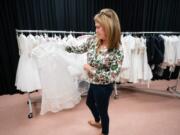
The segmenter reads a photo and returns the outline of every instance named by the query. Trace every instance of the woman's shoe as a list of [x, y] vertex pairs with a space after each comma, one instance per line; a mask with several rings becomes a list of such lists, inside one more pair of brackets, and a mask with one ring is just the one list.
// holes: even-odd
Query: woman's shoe
[[97, 128], [102, 128], [101, 123], [91, 120], [89, 120], [88, 123], [90, 125]]

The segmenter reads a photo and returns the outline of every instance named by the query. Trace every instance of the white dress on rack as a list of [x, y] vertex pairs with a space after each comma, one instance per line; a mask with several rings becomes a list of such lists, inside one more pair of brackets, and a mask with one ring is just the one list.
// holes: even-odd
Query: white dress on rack
[[[85, 53], [80, 54], [72, 53], [68, 53], [68, 55], [72, 55], [75, 63], [72, 62], [69, 67], [69, 70], [74, 77], [75, 78], [77, 79], [78, 83], [78, 88], [81, 94], [82, 95], [86, 95], [89, 89], [89, 85], [87, 73], [84, 71], [83, 66], [85, 64], [87, 64], [87, 52]], [[66, 44], [68, 46], [75, 46], [73, 47], [79, 46], [86, 42], [88, 38], [92, 36], [93, 35], [86, 35], [80, 36], [76, 38], [75, 39], [72, 35], [68, 36]]]
[[146, 46], [145, 47], [146, 40], [142, 38], [139, 38], [129, 35], [125, 37], [122, 37], [122, 48], [124, 53], [124, 57], [122, 65], [122, 69], [123, 69], [118, 77], [120, 82], [125, 82], [125, 81], [134, 83], [143, 82], [143, 81], [147, 82], [151, 80], [152, 76], [152, 72], [149, 66], [147, 61], [147, 57]]
[[176, 64], [180, 66], [180, 35], [178, 38], [179, 40], [177, 45], [176, 46]]
[[177, 55], [180, 55], [179, 52], [180, 54], [180, 46], [179, 48], [180, 44], [179, 45], [180, 41], [178, 37], [176, 36], [170, 36], [171, 46], [173, 47], [173, 51], [175, 52], [172, 52], [173, 54], [172, 58], [173, 62], [172, 66], [173, 64], [173, 66], [178, 65], [178, 61], [179, 57], [178, 59], [179, 56]]
[[42, 83], [42, 99], [41, 110], [40, 114], [42, 115], [48, 112], [49, 111], [53, 112], [57, 112], [61, 110], [74, 107], [74, 106], [80, 102], [81, 98], [80, 94], [77, 88], [77, 84], [68, 70], [69, 62], [72, 58], [67, 57], [65, 50], [63, 50], [63, 46], [61, 45], [57, 42], [49, 42], [41, 44], [38, 47], [33, 50], [33, 55], [36, 59], [38, 64], [41, 79]]
[[167, 66], [173, 66], [175, 62], [175, 54], [174, 45], [173, 45], [171, 36], [167, 36], [161, 35], [161, 36], [164, 40], [165, 51], [164, 56], [163, 64]]
[[27, 37], [24, 35], [22, 34], [17, 38], [18, 42], [19, 51], [20, 53], [20, 57], [17, 70], [16, 77], [15, 86], [16, 86], [18, 90], [20, 90], [24, 92], [31, 92], [35, 90], [41, 89], [41, 85], [40, 81], [39, 74], [37, 67], [37, 66], [34, 60], [31, 56], [31, 52], [34, 47], [36, 47], [35, 39], [34, 39], [32, 35], [30, 35]]
[[[69, 67], [70, 71], [72, 74], [72, 75], [77, 77], [79, 79], [77, 80], [83, 81], [88, 80], [87, 77], [87, 75], [83, 68], [83, 65], [87, 63], [87, 53], [80, 54], [72, 53], [67, 53], [68, 57], [71, 57], [71, 62]], [[77, 38], [77, 39], [73, 37], [71, 35], [69, 36], [68, 37], [66, 44], [68, 46], [76, 46], [74, 47], [81, 45], [85, 42], [86, 42], [87, 38], [90, 36], [86, 35], [88, 36], [82, 36]], [[76, 72], [74, 72], [74, 69], [76, 69]]]

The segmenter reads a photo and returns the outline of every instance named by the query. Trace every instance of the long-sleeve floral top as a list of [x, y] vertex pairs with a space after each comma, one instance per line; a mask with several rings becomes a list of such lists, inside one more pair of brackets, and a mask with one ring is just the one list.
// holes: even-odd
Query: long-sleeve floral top
[[113, 49], [110, 51], [109, 51], [106, 49], [100, 49], [98, 53], [96, 52], [97, 46], [97, 41], [94, 35], [93, 37], [89, 38], [85, 43], [79, 46], [67, 46], [66, 49], [67, 52], [79, 53], [83, 53], [87, 52], [87, 62], [92, 68], [90, 72], [88, 74], [90, 83], [97, 84], [109, 84], [114, 82], [118, 74], [119, 74], [123, 58], [123, 54], [121, 50], [119, 49]]

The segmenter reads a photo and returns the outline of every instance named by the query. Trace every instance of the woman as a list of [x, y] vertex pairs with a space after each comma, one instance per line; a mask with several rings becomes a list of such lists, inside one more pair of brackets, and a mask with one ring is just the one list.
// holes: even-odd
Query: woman
[[87, 122], [92, 126], [100, 128], [102, 127], [102, 131], [101, 135], [108, 135], [109, 131], [109, 122], [108, 109], [109, 101], [113, 88], [113, 83], [117, 75], [119, 74], [122, 61], [123, 57], [123, 55], [119, 48], [120, 46], [120, 40], [121, 32], [119, 20], [117, 15], [114, 10], [110, 9], [103, 9], [97, 14], [96, 14], [94, 18], [96, 30], [96, 35], [88, 39], [87, 42], [80, 46], [70, 46], [66, 47], [67, 52], [82, 53], [87, 52], [87, 64], [84, 65], [84, 69], [87, 73], [89, 78], [90, 86], [88, 93], [87, 99], [86, 103], [89, 108], [94, 116], [94, 120], [91, 120]]

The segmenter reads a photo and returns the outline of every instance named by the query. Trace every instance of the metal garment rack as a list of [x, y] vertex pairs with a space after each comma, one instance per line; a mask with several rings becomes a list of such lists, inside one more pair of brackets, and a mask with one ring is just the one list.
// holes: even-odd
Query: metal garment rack
[[[179, 74], [176, 81], [175, 85], [167, 88], [166, 91], [159, 90], [155, 89], [145, 88], [138, 88], [130, 86], [131, 87], [127, 86], [123, 86], [123, 84], [121, 85], [122, 84], [118, 85], [116, 82], [114, 86], [115, 91], [114, 98], [118, 98], [119, 95], [117, 91], [117, 87], [123, 88], [124, 89], [133, 90], [141, 92], [149, 93], [154, 94], [165, 96], [177, 97], [180, 98], [180, 90], [177, 90], [178, 83], [180, 78], [180, 72], [179, 70]], [[160, 34], [169, 35], [169, 34], [171, 35], [176, 34], [180, 35], [180, 32], [164, 31], [158, 31], [160, 32], [156, 31], [151, 31], [147, 32], [147, 31], [145, 32], [122, 32], [122, 34], [127, 35], [134, 34], [138, 34], [136, 35], [140, 34], [144, 35], [145, 34]]]
[[19, 33], [45, 33], [45, 34], [49, 33], [56, 34], [54, 33], [67, 34], [92, 34], [90, 35], [95, 34], [95, 32], [91, 32], [90, 30], [90, 32], [86, 32], [72, 31], [61, 31], [47, 30], [22, 30], [16, 29], [16, 33], [18, 34]]
[[[96, 33], [94, 32], [85, 32], [69, 31], [60, 31], [44, 30], [22, 30], [16, 29], [16, 34], [21, 33], [37, 33], [37, 34], [41, 33], [45, 33], [45, 34], [49, 33], [56, 34], [54, 33], [67, 34], [88, 34], [92, 35]], [[174, 91], [170, 93], [171, 92], [165, 93], [166, 92], [162, 93], [164, 92], [158, 92], [158, 90], [154, 90], [148, 89], [148, 90], [136, 88], [133, 88], [127, 87], [127, 89], [135, 90], [144, 92], [160, 94], [161, 95], [171, 96], [175, 96], [180, 97], [180, 94], [176, 92], [174, 95]], [[122, 32], [123, 36], [125, 33], [125, 35], [132, 34], [143, 34], [141, 35], [146, 34], [180, 34], [180, 32], [172, 32], [169, 31], [165, 32]], [[37, 101], [37, 99], [35, 100], [32, 99], [30, 95], [31, 93], [28, 92], [28, 100], [27, 102], [29, 106], [29, 111], [28, 118], [32, 118], [33, 116], [32, 107], [32, 103]], [[114, 97], [115, 99], [118, 98], [119, 94], [118, 95], [117, 84], [116, 82], [114, 85]], [[178, 81], [177, 80], [176, 86], [172, 87], [169, 87], [169, 89], [172, 88], [177, 88]], [[125, 86], [124, 88], [126, 88]], [[122, 87], [123, 89], [123, 86]]]
[[143, 31], [145, 32], [141, 31], [140, 31], [138, 32], [122, 32], [122, 34], [180, 34], [180, 32], [164, 31], [158, 31], [160, 32], [156, 31], [151, 31], [147, 32], [149, 31]]
[[115, 83], [115, 90], [116, 92], [114, 96], [116, 98], [118, 98], [119, 94], [117, 92], [117, 87], [120, 88], [129, 90], [133, 90], [135, 91], [147, 93], [159, 95], [164, 96], [175, 97], [180, 98], [180, 90], [177, 90], [178, 82], [179, 84], [180, 74], [180, 70], [179, 73], [178, 78], [177, 78], [174, 86], [170, 86], [166, 88], [168, 89], [164, 90], [153, 89], [147, 88], [141, 88], [130, 86], [123, 86], [123, 83], [121, 86], [121, 84], [119, 85]]
[[[76, 34], [83, 35], [87, 34], [88, 35], [92, 35], [96, 33], [94, 32], [85, 32], [69, 31], [60, 31], [44, 30], [21, 30], [17, 29], [15, 30], [17, 35], [19, 34], [17, 33], [33, 33], [40, 34], [38, 33], [43, 34], [41, 33], [48, 34], [48, 33], [55, 34]], [[29, 107], [29, 111], [28, 116], [29, 120], [31, 118], [33, 118], [32, 103], [39, 101], [41, 100], [38, 98], [35, 99], [30, 96], [32, 92], [27, 92], [28, 96], [28, 100], [27, 103]], [[36, 92], [39, 90], [34, 90], [34, 92]]]

